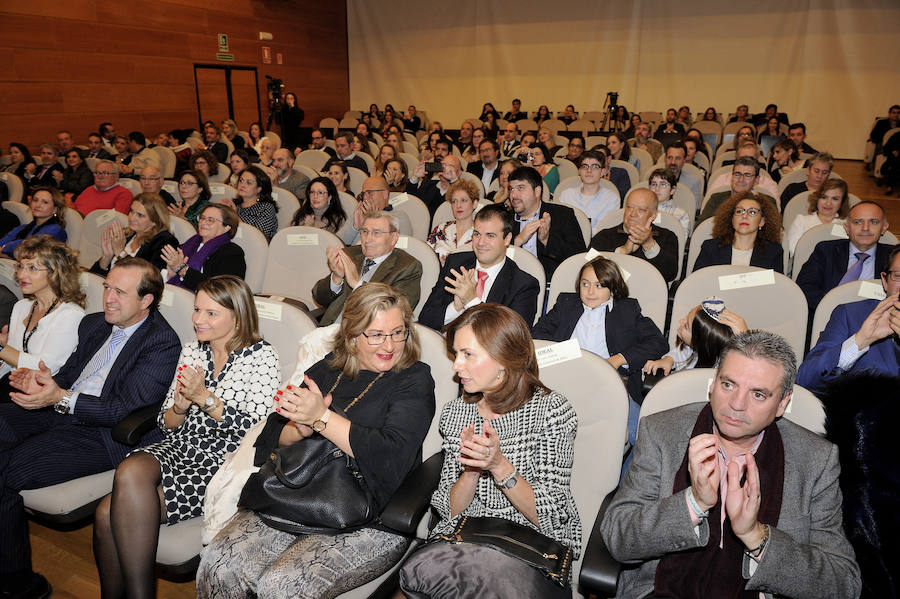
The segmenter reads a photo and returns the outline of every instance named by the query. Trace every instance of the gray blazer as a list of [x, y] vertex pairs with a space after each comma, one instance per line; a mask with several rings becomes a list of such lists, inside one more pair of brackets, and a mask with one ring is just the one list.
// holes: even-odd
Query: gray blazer
[[[853, 551], [843, 532], [837, 446], [782, 417], [777, 424], [783, 440], [785, 455], [784, 495], [777, 529], [772, 526], [770, 539], [754, 574], [749, 573], [750, 558], [745, 555], [742, 568], [747, 590], [757, 590], [768, 596], [785, 596], [795, 598], [856, 598], [861, 590], [860, 574]], [[633, 566], [624, 568], [618, 580], [617, 597], [640, 598], [652, 592], [658, 559], [666, 553], [704, 546], [709, 538], [709, 527], [705, 519], [701, 522], [699, 540], [692, 525], [684, 493], [671, 494], [674, 478], [686, 453], [690, 435], [704, 402], [691, 404], [642, 418], [632, 462], [601, 524], [602, 536], [615, 560]]]

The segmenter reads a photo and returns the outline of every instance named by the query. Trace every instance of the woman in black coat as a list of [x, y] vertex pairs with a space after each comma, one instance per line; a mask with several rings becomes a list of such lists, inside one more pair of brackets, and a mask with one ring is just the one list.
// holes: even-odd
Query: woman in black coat
[[59, 174], [54, 173], [54, 177], [57, 181], [59, 189], [65, 194], [70, 194], [73, 199], [75, 198], [94, 183], [94, 177], [92, 172], [84, 160], [80, 150], [74, 148], [65, 153], [65, 158], [67, 165], [65, 171]]
[[154, 193], [141, 193], [134, 197], [128, 216], [129, 225], [124, 230], [118, 220], [114, 220], [101, 232], [101, 257], [92, 265], [90, 272], [105, 277], [116, 261], [129, 256], [143, 258], [161, 270], [167, 266], [162, 256], [162, 248], [168, 245], [178, 248], [178, 241], [169, 230], [169, 211], [162, 197]]
[[715, 212], [712, 238], [703, 242], [693, 270], [715, 265], [737, 265], [761, 267], [783, 273], [783, 248], [780, 242], [781, 236], [781, 219], [778, 210], [771, 202], [762, 200], [750, 191], [734, 196], [722, 204]]

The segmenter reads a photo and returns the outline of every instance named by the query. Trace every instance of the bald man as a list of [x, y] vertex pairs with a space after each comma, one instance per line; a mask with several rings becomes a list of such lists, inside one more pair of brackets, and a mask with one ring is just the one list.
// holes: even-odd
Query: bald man
[[164, 178], [159, 168], [155, 166], [148, 166], [143, 169], [139, 178], [141, 188], [143, 193], [152, 193], [157, 194], [164, 199], [167, 205], [171, 205], [176, 203], [175, 198], [170, 193], [163, 189]]
[[353, 214], [348, 216], [353, 218], [353, 227], [347, 229], [347, 232], [342, 239], [346, 245], [356, 245], [361, 242], [360, 231], [363, 227], [366, 215], [375, 212], [385, 212], [397, 217], [397, 230], [400, 235], [412, 235], [412, 227], [408, 217], [402, 210], [395, 210], [389, 202], [389, 188], [384, 176], [374, 176], [366, 179], [363, 184], [361, 192], [358, 197], [359, 201]]

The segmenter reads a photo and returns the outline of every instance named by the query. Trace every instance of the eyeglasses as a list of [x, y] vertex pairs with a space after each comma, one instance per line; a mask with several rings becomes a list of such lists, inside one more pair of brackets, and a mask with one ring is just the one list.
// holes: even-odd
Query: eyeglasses
[[580, 165], [579, 170], [592, 170], [596, 171], [604, 168], [600, 164], [594, 163], [584, 163]]
[[179, 181], [178, 185], [183, 186], [189, 187], [198, 185], [198, 183], [193, 181], [183, 180], [184, 181]]
[[760, 214], [761, 210], [757, 208], [736, 208], [733, 212], [734, 215], [741, 216], [747, 215], [752, 216], [756, 216]]
[[16, 263], [15, 268], [16, 272], [21, 272], [19, 271], [25, 270], [31, 273], [34, 273], [42, 271], [48, 271], [51, 269], [39, 267], [35, 264], [26, 265], [21, 263]]
[[116, 174], [117, 173], [106, 171], [95, 171], [94, 175], [97, 176], [112, 176]]
[[198, 218], [198, 222], [207, 223], [214, 223], [218, 222], [224, 224], [223, 220], [212, 217], [205, 216], [201, 216]]
[[895, 271], [884, 271], [883, 273], [886, 277], [888, 279], [893, 282], [900, 282], [900, 270]]
[[370, 235], [376, 238], [390, 233], [390, 231], [385, 231], [373, 229], [364, 228], [360, 230], [360, 236], [368, 236]]
[[672, 186], [666, 181], [654, 181], [649, 184], [649, 189], [667, 189]]
[[742, 179], [749, 180], [755, 178], [757, 175], [754, 173], [745, 173], [733, 172], [732, 177], [736, 179], [739, 179], [744, 178]]
[[382, 333], [368, 333], [364, 332], [359, 333], [366, 338], [368, 344], [372, 346], [377, 346], [383, 344], [388, 337], [395, 342], [399, 343], [407, 341], [410, 333], [409, 329], [405, 328], [388, 334]]

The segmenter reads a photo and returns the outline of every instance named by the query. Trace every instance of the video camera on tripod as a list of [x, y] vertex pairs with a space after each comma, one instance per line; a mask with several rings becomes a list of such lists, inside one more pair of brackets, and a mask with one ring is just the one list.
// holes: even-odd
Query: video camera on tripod
[[604, 118], [599, 128], [600, 131], [613, 132], [618, 132], [622, 130], [623, 124], [617, 120], [616, 115], [618, 108], [618, 101], [619, 93], [611, 91], [606, 94], [603, 108], [605, 109]]
[[270, 129], [273, 120], [280, 125], [282, 124], [282, 95], [285, 87], [282, 79], [273, 77], [269, 75], [264, 76], [268, 80], [266, 84], [269, 109], [269, 114], [266, 129]]

